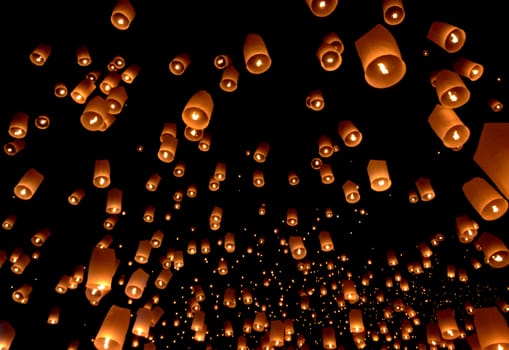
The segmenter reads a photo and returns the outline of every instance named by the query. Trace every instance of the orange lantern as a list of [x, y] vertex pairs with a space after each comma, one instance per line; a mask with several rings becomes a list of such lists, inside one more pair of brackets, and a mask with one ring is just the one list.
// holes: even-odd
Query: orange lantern
[[135, 8], [131, 4], [130, 0], [117, 0], [112, 12], [111, 17], [111, 22], [114, 27], [120, 30], [127, 30], [130, 26], [136, 14]]
[[248, 33], [245, 39], [243, 47], [243, 54], [246, 68], [250, 73], [255, 74], [260, 74], [266, 72], [270, 67], [272, 62], [263, 38], [259, 34], [253, 33]]
[[122, 350], [126, 335], [130, 325], [131, 313], [130, 309], [112, 305], [109, 309], [93, 342], [94, 346], [99, 350]]
[[214, 105], [212, 97], [206, 90], [200, 90], [193, 94], [185, 106], [182, 113], [182, 120], [184, 121], [185, 125], [193, 129], [199, 130], [203, 130], [209, 125]]
[[484, 179], [480, 177], [475, 177], [463, 184], [463, 192], [470, 203], [483, 219], [490, 221], [496, 220], [501, 217], [506, 213], [509, 206], [507, 200], [502, 197], [495, 188], [494, 188]]
[[44, 175], [32, 168], [26, 172], [19, 181], [14, 188], [14, 193], [17, 198], [24, 200], [28, 200], [32, 198], [35, 193], [38, 189], [44, 178]]
[[191, 59], [189, 54], [185, 52], [175, 56], [170, 62], [169, 65], [169, 69], [171, 73], [178, 76], [183, 74], [188, 67], [191, 62]]
[[453, 53], [457, 52], [465, 45], [466, 35], [465, 31], [453, 25], [445, 22], [435, 21], [432, 22], [427, 34], [427, 38], [443, 49], [448, 53]]

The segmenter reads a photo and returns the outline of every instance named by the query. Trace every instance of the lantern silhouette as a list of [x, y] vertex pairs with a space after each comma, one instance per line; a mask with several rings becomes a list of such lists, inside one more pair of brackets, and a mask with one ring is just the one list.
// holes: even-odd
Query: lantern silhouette
[[270, 68], [272, 61], [262, 36], [256, 33], [248, 33], [245, 39], [243, 46], [243, 53], [245, 65], [247, 70], [252, 74], [261, 74], [265, 72]]
[[406, 65], [402, 58], [397, 42], [389, 30], [382, 25], [378, 24], [365, 34], [355, 41], [356, 49], [364, 70], [364, 76], [367, 83], [371, 86], [377, 88], [387, 88], [392, 86], [399, 82], [404, 76], [406, 72]]
[[191, 62], [191, 59], [189, 54], [185, 52], [175, 56], [170, 62], [169, 65], [169, 69], [172, 74], [178, 76], [183, 74], [186, 70]]
[[129, 0], [117, 0], [112, 12], [111, 17], [111, 22], [114, 27], [120, 30], [127, 30], [130, 26], [136, 15], [135, 9]]
[[200, 90], [193, 94], [186, 104], [183, 110], [182, 115], [182, 119], [186, 126], [198, 130], [203, 130], [209, 125], [214, 105], [212, 97], [206, 90]]
[[473, 157], [475, 162], [493, 182], [500, 192], [507, 198], [509, 198], [509, 184], [507, 181], [509, 174], [509, 140], [507, 136], [509, 132], [509, 123], [485, 123], [482, 129], [476, 150]]
[[440, 47], [448, 53], [454, 53], [459, 51], [465, 45], [466, 35], [465, 31], [451, 24], [445, 22], [437, 21], [432, 22], [427, 34], [427, 39], [428, 39]]
[[97, 350], [122, 350], [126, 335], [128, 331], [130, 323], [131, 313], [130, 309], [112, 305], [109, 309], [98, 331], [93, 343]]
[[326, 17], [333, 13], [336, 8], [338, 4], [338, 0], [306, 0], [306, 3], [314, 16], [319, 17]]
[[27, 200], [31, 199], [40, 186], [44, 178], [42, 174], [33, 168], [26, 171], [14, 188], [14, 193], [16, 197], [23, 200]]
[[443, 69], [434, 74], [432, 83], [434, 87], [440, 104], [448, 108], [454, 109], [464, 105], [470, 100], [470, 92], [461, 77], [457, 72], [446, 69]]
[[403, 22], [405, 18], [405, 11], [403, 5], [402, 0], [383, 0], [382, 5], [383, 15], [385, 23], [389, 25], [397, 25]]
[[370, 181], [370, 185], [373, 190], [378, 192], [387, 190], [391, 187], [392, 183], [389, 174], [386, 161], [384, 160], [375, 160], [371, 159], [368, 163], [367, 169], [368, 175]]
[[473, 207], [484, 220], [491, 221], [495, 220], [501, 217], [506, 213], [509, 206], [507, 200], [502, 197], [494, 187], [484, 179], [480, 177], [474, 177], [463, 184], [463, 192], [467, 199]]

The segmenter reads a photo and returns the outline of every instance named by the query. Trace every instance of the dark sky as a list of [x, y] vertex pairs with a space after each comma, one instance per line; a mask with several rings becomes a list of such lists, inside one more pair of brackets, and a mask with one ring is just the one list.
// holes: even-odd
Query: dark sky
[[[116, 30], [109, 21], [115, 1], [76, 3], [59, 1], [12, 4], [0, 26], [2, 37], [3, 97], [0, 107], [4, 132], [0, 136], [3, 145], [13, 141], [8, 131], [12, 115], [22, 111], [30, 117], [24, 148], [17, 155], [0, 154], [0, 220], [16, 216], [14, 227], [0, 231], [0, 249], [8, 258], [0, 269], [0, 316], [17, 330], [11, 350], [26, 349], [35, 341], [42, 346], [65, 350], [74, 339], [80, 342], [79, 349], [94, 349], [92, 341], [112, 304], [132, 311], [131, 327], [139, 308], [159, 305], [166, 313], [151, 329], [151, 339], [139, 337], [139, 349], [151, 341], [160, 349], [236, 349], [238, 337], [243, 335], [254, 350], [268, 331], [247, 333], [241, 327], [259, 311], [265, 311], [269, 320], [292, 319], [296, 331], [284, 348], [297, 347], [298, 334], [305, 338], [311, 349], [322, 348], [322, 327], [334, 326], [337, 342], [347, 349], [355, 348], [348, 319], [350, 309], [363, 310], [367, 349], [378, 349], [400, 343], [409, 350], [426, 343], [426, 325], [437, 323], [436, 310], [452, 308], [466, 337], [475, 333], [466, 327], [473, 317], [464, 310], [469, 301], [476, 307], [489, 307], [508, 299], [507, 268], [491, 268], [473, 243], [460, 243], [455, 226], [457, 216], [466, 215], [479, 224], [478, 234], [491, 232], [507, 243], [507, 214], [493, 221], [484, 220], [465, 197], [461, 186], [474, 177], [489, 178], [472, 159], [485, 123], [507, 123], [507, 111], [493, 112], [488, 99], [507, 100], [507, 55], [503, 47], [507, 26], [500, 4], [489, 0], [478, 9], [459, 1], [403, 2], [407, 17], [398, 25], [385, 24], [380, 1], [340, 1], [332, 15], [315, 17], [305, 2], [180, 2], [166, 6], [153, 2], [131, 1], [137, 13], [128, 30]], [[87, 131], [79, 121], [85, 105], [53, 95], [54, 84], [62, 81], [70, 92], [89, 72], [100, 71], [99, 82], [109, 72], [107, 66], [116, 55], [141, 68], [133, 84], [124, 84], [129, 98], [111, 126], [105, 131]], [[471, 96], [467, 103], [454, 111], [468, 128], [471, 136], [459, 151], [446, 148], [427, 121], [439, 100], [430, 78], [436, 71], [453, 68], [457, 58], [467, 58], [484, 66], [483, 76], [477, 82], [462, 78]], [[354, 41], [379, 24], [388, 29], [397, 42], [407, 72], [396, 85], [383, 89], [371, 87], [366, 81]], [[111, 291], [94, 307], [85, 296], [85, 282], [61, 295], [54, 290], [62, 275], [72, 275], [76, 267], [88, 266], [94, 246], [109, 236], [118, 261]], [[204, 152], [184, 136], [183, 108], [194, 93], [201, 90], [209, 92], [215, 105], [206, 132], [211, 135], [211, 150]], [[241, 48], [249, 32], [262, 36], [273, 61], [268, 71], [258, 75], [247, 72]], [[466, 31], [466, 41], [460, 52], [448, 53], [426, 37], [433, 21], [448, 22]], [[341, 66], [336, 71], [324, 71], [315, 53], [324, 35], [335, 31], [344, 43]], [[200, 305], [205, 312], [208, 331], [204, 342], [196, 341], [187, 312], [197, 284], [205, 289], [206, 299]], [[218, 86], [222, 72], [212, 64], [218, 54], [228, 55], [240, 74], [236, 91], [226, 93]], [[166, 163], [156, 158], [164, 123], [176, 123], [178, 143], [174, 161]], [[37, 169], [45, 178], [30, 201], [14, 197], [13, 188], [28, 169]], [[367, 170], [370, 160], [386, 160], [392, 184], [388, 190], [379, 192], [371, 190]], [[175, 251], [183, 251], [185, 264], [180, 270], [172, 266], [173, 277], [165, 290], [153, 286], [165, 257]], [[142, 298], [130, 301], [119, 281], [126, 280], [140, 267], [150, 275]], [[106, 197], [111, 189], [122, 190], [122, 212], [113, 230], [104, 229]], [[148, 239], [158, 230], [165, 234], [161, 247], [152, 250], [148, 264], [133, 261], [139, 242]], [[351, 120], [363, 135], [361, 144], [348, 148], [338, 134], [339, 121]], [[94, 161], [107, 159], [111, 168], [111, 185], [104, 189], [93, 186]], [[436, 196], [432, 201], [409, 203], [408, 196], [422, 178], [430, 180]], [[362, 299], [342, 307], [338, 304], [343, 280], [353, 280]], [[42, 42], [53, 49], [45, 65], [38, 67], [30, 62], [29, 53]], [[305, 238], [307, 258], [297, 261], [288, 251], [289, 237]], [[11, 269], [10, 255], [20, 250], [31, 257], [28, 267], [18, 276]], [[180, 77], [169, 73], [169, 61], [185, 52], [192, 61]], [[422, 275], [411, 272], [409, 266], [422, 261], [422, 243], [432, 248], [431, 265]], [[336, 181], [323, 185], [319, 171], [310, 166], [315, 157], [330, 165]], [[218, 163], [226, 163], [226, 176], [218, 191], [209, 191], [209, 181]], [[322, 91], [326, 108], [317, 112], [306, 107], [306, 96], [313, 90]], [[358, 183], [361, 200], [354, 204], [346, 203], [342, 186], [347, 181]], [[338, 149], [330, 158], [319, 157], [318, 139], [327, 135]], [[417, 317], [397, 312], [388, 320], [383, 313], [400, 301], [417, 312]], [[12, 292], [26, 284], [33, 287], [27, 305], [13, 301]], [[89, 49], [93, 63], [84, 67], [76, 64], [76, 49], [84, 45]], [[266, 162], [257, 164], [251, 156], [262, 141], [271, 145]], [[214, 206], [224, 210], [220, 229], [212, 231], [208, 220]], [[237, 307], [225, 308], [222, 298], [227, 287], [237, 290]], [[322, 252], [318, 236], [322, 230], [331, 234], [335, 250]], [[45, 227], [52, 233], [42, 247], [35, 247], [30, 238]], [[211, 253], [188, 254], [189, 244], [210, 241]], [[297, 208], [299, 224], [293, 228], [286, 223], [287, 208]], [[78, 188], [86, 193], [78, 206], [69, 205], [68, 196]], [[149, 192], [144, 185], [153, 173], [161, 177], [157, 191]], [[227, 233], [235, 234], [235, 252], [227, 252], [222, 243]], [[33, 123], [40, 114], [49, 116], [50, 128], [41, 131]], [[252, 289], [255, 303], [245, 306], [239, 292], [244, 288]], [[416, 322], [409, 340], [402, 337], [402, 320]], [[58, 325], [46, 324], [51, 307], [61, 309]], [[255, 171], [264, 173], [265, 185], [259, 189], [252, 184]], [[392, 337], [383, 335], [375, 342], [382, 321], [388, 323]], [[386, 256], [388, 251], [395, 251], [400, 264], [389, 267]], [[290, 187], [287, 177], [292, 170], [300, 176], [300, 184]], [[156, 209], [153, 223], [142, 220], [148, 206]], [[176, 164], [187, 166], [183, 178], [172, 175]], [[466, 339], [453, 340], [456, 349], [469, 349]], [[225, 320], [233, 323], [234, 336], [225, 336]], [[216, 268], [225, 259], [229, 273], [221, 276]], [[136, 337], [128, 330], [124, 348], [128, 350]], [[400, 290], [399, 274], [411, 286], [409, 291]], [[302, 310], [303, 293], [310, 297], [310, 310]], [[185, 195], [191, 185], [198, 189], [196, 199]], [[178, 192], [185, 194], [178, 209], [173, 195]], [[458, 274], [466, 271], [469, 281], [459, 281]], [[451, 265], [457, 273], [452, 278], [446, 274]], [[482, 267], [475, 269], [471, 259], [480, 260]], [[107, 97], [97, 88], [91, 96]], [[259, 215], [259, 207], [266, 207], [266, 215]], [[445, 240], [435, 245], [437, 235]], [[386, 300], [376, 301], [380, 292]], [[309, 270], [300, 269], [307, 262]]]

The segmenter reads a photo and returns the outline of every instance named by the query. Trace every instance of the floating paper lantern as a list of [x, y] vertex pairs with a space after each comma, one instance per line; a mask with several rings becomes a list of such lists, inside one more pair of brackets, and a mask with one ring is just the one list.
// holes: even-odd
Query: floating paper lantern
[[112, 12], [111, 17], [111, 22], [114, 27], [120, 30], [127, 30], [130, 26], [135, 17], [136, 13], [135, 9], [129, 0], [117, 0]]
[[465, 31], [451, 24], [445, 22], [437, 21], [433, 21], [428, 31], [427, 35], [427, 39], [433, 42], [444, 50], [448, 53], [454, 53], [459, 51], [465, 45], [466, 35]]
[[248, 33], [245, 39], [243, 47], [243, 54], [246, 68], [250, 73], [255, 74], [260, 74], [266, 72], [270, 68], [272, 61], [267, 49], [265, 42], [261, 35], [254, 33]]

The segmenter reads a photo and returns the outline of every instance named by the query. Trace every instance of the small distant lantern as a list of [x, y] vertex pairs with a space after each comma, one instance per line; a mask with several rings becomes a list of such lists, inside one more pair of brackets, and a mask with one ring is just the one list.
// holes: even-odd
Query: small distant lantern
[[14, 188], [14, 193], [16, 197], [23, 200], [27, 200], [31, 199], [40, 186], [45, 176], [33, 168], [31, 168], [26, 172], [19, 181]]
[[85, 104], [88, 98], [96, 88], [97, 87], [95, 81], [88, 79], [85, 78], [80, 81], [71, 92], [70, 95], [74, 102], [75, 102], [79, 104]]
[[8, 133], [10, 136], [16, 139], [22, 139], [26, 137], [28, 129], [28, 124], [29, 116], [26, 112], [18, 111], [12, 115], [9, 126]]
[[50, 55], [52, 50], [51, 46], [45, 43], [39, 43], [30, 54], [29, 56], [30, 60], [34, 65], [39, 66], [43, 66], [47, 61]]
[[232, 92], [236, 90], [238, 86], [239, 72], [233, 65], [229, 65], [229, 66], [223, 69], [223, 71], [221, 79], [219, 85], [222, 90], [226, 92]]
[[190, 55], [186, 52], [177, 55], [170, 61], [169, 65], [169, 69], [172, 74], [178, 76], [183, 74], [191, 63], [191, 59]]
[[312, 90], [308, 95], [305, 100], [306, 106], [310, 109], [314, 111], [322, 111], [325, 106], [325, 101], [321, 90]]
[[92, 59], [88, 47], [84, 45], [80, 45], [76, 50], [76, 56], [77, 64], [80, 66], [88, 66], [92, 63]]
[[134, 64], [130, 64], [121, 74], [121, 80], [127, 84], [132, 84], [135, 79], [138, 75], [141, 69], [140, 65]]
[[353, 123], [351, 120], [341, 120], [338, 124], [338, 133], [344, 143], [346, 147], [354, 147], [359, 145], [362, 140], [362, 134]]

